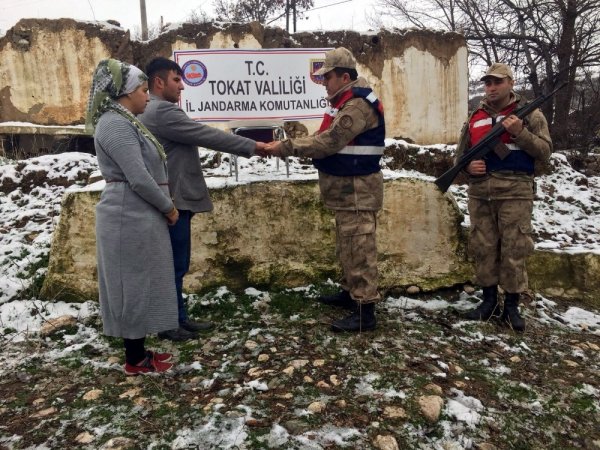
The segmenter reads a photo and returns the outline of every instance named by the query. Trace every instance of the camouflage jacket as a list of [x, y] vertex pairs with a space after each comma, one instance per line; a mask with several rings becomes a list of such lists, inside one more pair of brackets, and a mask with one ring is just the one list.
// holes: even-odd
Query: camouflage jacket
[[[345, 103], [327, 130], [303, 138], [283, 140], [282, 150], [283, 156], [298, 156], [316, 158], [323, 158], [334, 154], [342, 149], [359, 134], [378, 126], [378, 118], [377, 114], [367, 101], [361, 98], [353, 98]], [[332, 176], [319, 171], [319, 184], [322, 198], [326, 207], [335, 210], [351, 210], [374, 211], [381, 209], [383, 200], [383, 177], [381, 172], [360, 176]], [[331, 103], [335, 103], [336, 98], [345, 91], [353, 87], [369, 87], [365, 79], [361, 78], [348, 85], [328, 99]]]
[[[533, 176], [525, 174], [516, 174], [500, 172], [495, 172], [479, 177], [469, 176], [469, 196], [476, 198], [489, 199], [526, 199], [533, 198]], [[510, 139], [535, 160], [536, 170], [539, 165], [547, 162], [551, 154], [553, 147], [546, 119], [540, 110], [536, 109], [524, 119], [524, 128], [518, 136]], [[457, 147], [455, 158], [455, 162], [471, 147], [469, 125], [471, 118], [478, 110], [483, 109], [494, 118], [498, 113], [488, 105], [484, 98], [478, 107], [469, 116], [463, 126]], [[527, 101], [521, 96], [512, 92], [513, 102], [517, 102], [517, 108]]]

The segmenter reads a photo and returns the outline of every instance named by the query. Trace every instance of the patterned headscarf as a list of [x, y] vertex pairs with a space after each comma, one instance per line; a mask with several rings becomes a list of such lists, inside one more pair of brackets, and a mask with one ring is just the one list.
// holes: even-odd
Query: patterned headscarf
[[110, 110], [114, 111], [127, 119], [145, 136], [156, 146], [158, 152], [162, 159], [166, 160], [166, 155], [162, 146], [151, 132], [128, 110], [116, 101], [120, 97], [135, 91], [148, 77], [138, 68], [130, 64], [113, 59], [106, 59], [100, 61], [94, 72], [86, 114], [86, 129], [90, 134], [94, 132], [96, 126], [102, 114]]

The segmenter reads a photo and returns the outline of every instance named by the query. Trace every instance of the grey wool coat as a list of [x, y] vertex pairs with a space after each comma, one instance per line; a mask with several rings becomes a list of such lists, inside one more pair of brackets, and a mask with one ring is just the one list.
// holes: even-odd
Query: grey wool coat
[[101, 315], [105, 334], [130, 339], [138, 339], [150, 334], [178, 327], [177, 302], [172, 254], [167, 221], [165, 215], [174, 207], [168, 192], [166, 167], [155, 146], [128, 120], [115, 112], [109, 111], [102, 115], [96, 127], [94, 141], [99, 167], [107, 183], [96, 209], [97, 264]]
[[149, 102], [143, 114], [137, 116], [140, 120], [164, 147], [168, 160], [169, 186], [176, 207], [181, 210], [188, 210], [195, 213], [210, 211], [214, 208], [204, 179], [197, 146], [241, 156], [249, 157], [253, 156], [256, 144], [253, 140], [232, 134], [223, 131], [197, 122], [187, 116], [183, 110], [174, 104], [152, 94]]

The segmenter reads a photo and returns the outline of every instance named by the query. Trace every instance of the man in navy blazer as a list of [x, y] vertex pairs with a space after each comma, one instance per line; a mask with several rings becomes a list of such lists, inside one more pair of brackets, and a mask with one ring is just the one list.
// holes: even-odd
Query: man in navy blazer
[[159, 333], [159, 337], [176, 341], [182, 341], [197, 337], [196, 332], [212, 327], [210, 322], [196, 322], [189, 319], [182, 294], [183, 277], [189, 270], [191, 250], [191, 219], [195, 213], [212, 211], [213, 207], [204, 178], [198, 151], [198, 146], [245, 157], [250, 157], [256, 154], [264, 156], [263, 151], [265, 144], [219, 130], [195, 121], [187, 116], [177, 104], [184, 86], [182, 79], [183, 73], [179, 65], [170, 59], [159, 57], [152, 60], [146, 67], [146, 73], [149, 78], [150, 101], [145, 111], [139, 118], [164, 147], [167, 157], [170, 191], [179, 214], [179, 220], [175, 225], [169, 228], [174, 260], [179, 316], [179, 328]]

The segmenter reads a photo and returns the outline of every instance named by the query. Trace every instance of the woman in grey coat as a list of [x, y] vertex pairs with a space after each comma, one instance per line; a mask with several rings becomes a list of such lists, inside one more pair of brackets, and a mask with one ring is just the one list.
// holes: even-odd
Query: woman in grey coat
[[143, 112], [149, 100], [147, 78], [141, 70], [134, 66], [112, 59], [100, 61], [95, 71], [87, 111], [86, 126], [94, 132], [94, 141], [99, 167], [106, 183], [96, 210], [97, 259], [100, 305], [105, 335], [123, 337], [126, 361], [124, 368], [126, 374], [131, 375], [165, 371], [171, 368], [171, 354], [147, 351], [144, 345], [145, 335], [178, 327], [176, 288], [168, 226], [177, 222], [178, 213], [169, 195], [165, 153], [161, 145], [135, 116]]

